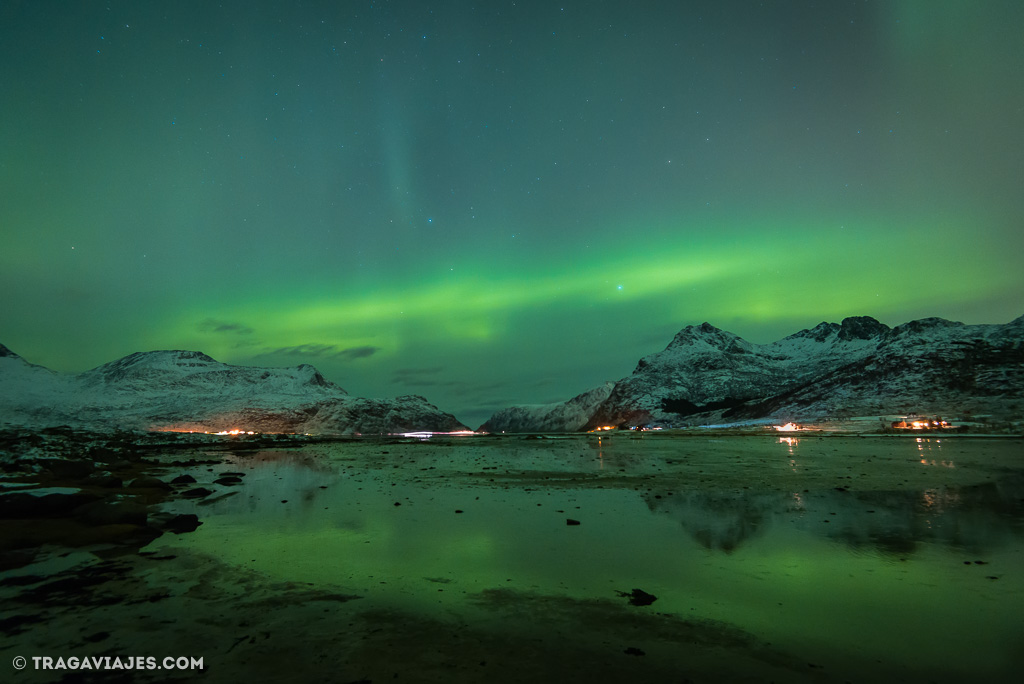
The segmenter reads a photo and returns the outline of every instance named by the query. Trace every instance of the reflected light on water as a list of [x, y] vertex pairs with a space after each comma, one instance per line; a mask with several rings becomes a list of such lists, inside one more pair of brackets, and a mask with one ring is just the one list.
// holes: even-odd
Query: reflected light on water
[[[787, 445], [789, 454], [791, 457], [795, 456], [795, 451], [794, 447], [799, 444], [799, 438], [789, 437], [778, 437], [779, 444], [783, 443]], [[797, 472], [797, 464], [794, 458], [790, 458], [789, 464], [793, 472]]]
[[955, 468], [953, 460], [939, 460], [926, 458], [925, 455], [934, 450], [939, 452], [942, 448], [941, 439], [916, 438], [915, 442], [919, 453], [922, 456], [919, 461], [922, 465], [939, 466], [949, 468]]
[[934, 459], [930, 460], [925, 458], [921, 458], [919, 462], [923, 465], [935, 466], [939, 466], [947, 468], [954, 468], [956, 467], [953, 461], [940, 460], [938, 461]]
[[[995, 681], [1010, 668], [1003, 661], [1017, 652], [1022, 591], [1019, 573], [1024, 537], [1024, 478], [1005, 476], [994, 482], [968, 476], [1019, 455], [1019, 441], [954, 442], [941, 456], [958, 455], [957, 471], [920, 471], [917, 463], [953, 468], [952, 462], [930, 460], [941, 445], [934, 439], [800, 441], [794, 437], [709, 442], [684, 439], [636, 442], [604, 434], [522, 446], [518, 440], [482, 443], [463, 450], [427, 448], [418, 442], [383, 445], [371, 442], [289, 450], [230, 453], [223, 464], [248, 474], [238, 495], [205, 501], [175, 500], [174, 512], [197, 513], [205, 524], [189, 536], [162, 537], [154, 550], [184, 547], [283, 581], [321, 583], [361, 595], [364, 604], [465, 625], [497, 626], [506, 614], [482, 610], [476, 597], [499, 588], [517, 597], [509, 611], [538, 596], [576, 603], [587, 615], [618, 600], [615, 592], [640, 587], [658, 597], [658, 611], [684, 619], [728, 624], [857, 681], [882, 681], [893, 669], [908, 673], [904, 681]], [[219, 473], [199, 464], [188, 473], [206, 483]], [[798, 465], [794, 455], [799, 447], [811, 463]], [[789, 469], [777, 458], [782, 443]], [[620, 637], [634, 639], [631, 625]], [[660, 630], [649, 639], [660, 644]]]
[[942, 513], [949, 509], [953, 509], [961, 504], [961, 498], [960, 493], [956, 490], [931, 488], [921, 492], [922, 508], [935, 513]]

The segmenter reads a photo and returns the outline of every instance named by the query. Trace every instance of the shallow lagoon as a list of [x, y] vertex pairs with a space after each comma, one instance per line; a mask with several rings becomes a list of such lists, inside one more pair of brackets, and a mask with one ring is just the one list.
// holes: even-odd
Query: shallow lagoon
[[[503, 439], [374, 445], [359, 444], [239, 457], [229, 467], [248, 474], [237, 494], [197, 509], [207, 523], [189, 539], [191, 548], [283, 580], [337, 585], [365, 597], [364, 603], [438, 619], [502, 623], [521, 592], [543, 612], [544, 596], [628, 602], [617, 593], [639, 588], [658, 597], [654, 605], [631, 610], [724, 622], [831, 674], [874, 676], [880, 663], [898, 674], [955, 679], [1009, 671], [1021, 640], [1023, 481], [1019, 476], [1019, 442], [936, 439], [720, 439], [615, 437], [554, 440]], [[623, 637], [622, 648], [656, 649], [661, 640]], [[557, 636], [541, 625], [549, 638], [572, 638], [571, 619]], [[481, 593], [503, 591], [502, 601], [481, 599]]]
[[[1012, 681], [1023, 664], [1024, 554], [1024, 451], [1021, 440], [869, 438], [690, 437], [624, 434], [559, 438], [487, 437], [346, 442], [286, 450], [236, 451], [218, 464], [169, 469], [167, 477], [186, 472], [217, 492], [204, 500], [177, 500], [165, 506], [177, 512], [196, 512], [205, 523], [193, 534], [160, 537], [145, 551], [152, 560], [131, 569], [146, 587], [167, 588], [149, 612], [125, 611], [122, 644], [137, 651], [158, 639], [206, 660], [205, 678], [268, 680], [295, 674], [346, 681]], [[244, 472], [240, 486], [212, 485], [222, 472]], [[634, 588], [658, 597], [650, 606], [630, 605]]]

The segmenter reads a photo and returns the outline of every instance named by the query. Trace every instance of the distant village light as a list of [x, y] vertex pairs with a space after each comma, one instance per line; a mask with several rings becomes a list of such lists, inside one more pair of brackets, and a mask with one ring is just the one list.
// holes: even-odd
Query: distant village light
[[934, 430], [953, 429], [955, 426], [943, 419], [937, 417], [931, 420], [905, 419], [891, 423], [894, 429], [921, 430]]

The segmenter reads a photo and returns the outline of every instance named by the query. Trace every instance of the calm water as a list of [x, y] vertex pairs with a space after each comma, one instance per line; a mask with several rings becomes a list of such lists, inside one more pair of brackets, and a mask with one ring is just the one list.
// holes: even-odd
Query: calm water
[[[529, 619], [515, 626], [509, 608], [516, 596], [626, 601], [616, 592], [639, 588], [659, 598], [652, 606], [634, 609], [726, 623], [830, 673], [838, 681], [1008, 681], [1024, 662], [1024, 452], [1020, 441], [984, 440], [677, 438], [640, 438], [533, 440], [514, 438], [422, 443], [348, 443], [297, 450], [238, 453], [222, 466], [186, 470], [207, 483], [224, 471], [245, 472], [244, 485], [222, 488], [208, 502], [177, 502], [175, 510], [197, 512], [206, 523], [195, 533], [156, 544], [185, 546], [277, 579], [335, 587], [364, 596], [365, 604], [443, 620], [529, 630]], [[499, 607], [493, 589], [510, 592]]]

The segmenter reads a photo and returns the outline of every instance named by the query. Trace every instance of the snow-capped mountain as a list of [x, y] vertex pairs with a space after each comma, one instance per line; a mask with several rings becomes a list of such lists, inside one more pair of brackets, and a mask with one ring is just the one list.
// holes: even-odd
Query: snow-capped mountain
[[898, 326], [881, 336], [873, 353], [836, 367], [806, 383], [743, 407], [733, 414], [738, 416], [775, 415], [864, 415], [911, 412], [946, 415], [989, 414], [1008, 420], [1019, 419], [1024, 411], [1024, 320], [1023, 316], [1005, 325], [967, 325], [937, 318], [922, 319]]
[[[761, 418], [804, 419], [849, 415], [885, 415], [912, 412], [947, 415], [974, 413], [1019, 416], [1024, 408], [1024, 316], [1004, 325], [968, 325], [936, 318], [922, 319], [891, 328], [870, 317], [851, 317], [838, 324], [825, 322], [767, 345], [753, 344], [707, 323], [682, 329], [663, 351], [642, 358], [631, 375], [617, 382], [582, 427], [655, 425], [674, 426], [728, 422]], [[491, 426], [501, 416], [523, 416], [514, 429], [528, 431], [582, 428], [527, 420], [528, 411], [512, 409], [502, 411], [484, 425]], [[558, 416], [558, 408], [546, 407], [543, 416]]]
[[270, 368], [235, 366], [221, 363], [200, 352], [175, 350], [136, 353], [77, 375], [62, 375], [30, 363], [0, 344], [0, 423], [38, 427], [65, 425], [96, 429], [126, 429], [215, 431], [237, 429], [261, 432], [388, 433], [412, 431], [446, 431], [466, 429], [454, 416], [442, 412], [419, 396], [405, 396], [394, 399], [367, 399], [351, 397], [344, 389], [326, 380], [313, 366], [305, 364], [292, 368]]
[[86, 386], [106, 386], [122, 391], [146, 390], [160, 386], [175, 390], [208, 393], [220, 393], [227, 391], [237, 395], [240, 388], [250, 389], [255, 399], [264, 396], [269, 386], [283, 394], [300, 394], [319, 393], [326, 396], [348, 395], [345, 390], [328, 381], [311, 365], [303, 364], [293, 368], [269, 368], [233, 366], [219, 362], [200, 352], [175, 350], [136, 353], [85, 372], [79, 376]]
[[631, 376], [620, 380], [590, 422], [594, 425], [669, 423], [690, 415], [731, 409], [753, 399], [763, 399], [810, 380], [831, 369], [870, 355], [889, 328], [871, 317], [846, 318], [841, 324], [823, 323], [767, 345], [755, 345], [707, 323], [683, 328], [663, 351], [642, 358]]
[[34, 424], [36, 418], [48, 413], [52, 407], [72, 392], [74, 384], [72, 379], [41, 366], [29, 363], [5, 346], [0, 343], [0, 423], [27, 424]]
[[607, 381], [604, 385], [581, 394], [566, 402], [542, 405], [522, 406], [514, 406], [498, 411], [481, 426], [480, 430], [494, 433], [503, 432], [574, 432], [582, 430], [587, 424], [597, 409], [608, 397], [615, 384]]

